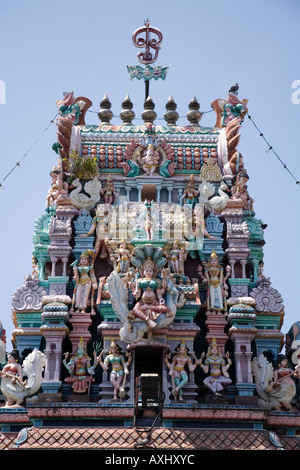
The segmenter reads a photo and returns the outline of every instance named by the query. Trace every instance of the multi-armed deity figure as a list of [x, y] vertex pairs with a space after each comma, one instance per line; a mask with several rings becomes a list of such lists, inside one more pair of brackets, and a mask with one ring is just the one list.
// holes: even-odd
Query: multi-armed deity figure
[[218, 346], [215, 338], [213, 338], [208, 350], [204, 365], [202, 362], [205, 356], [204, 352], [202, 353], [198, 363], [204, 372], [206, 374], [210, 375], [204, 379], [203, 384], [215, 395], [220, 396], [222, 391], [232, 382], [227, 371], [232, 363], [231, 358], [230, 360], [228, 351], [225, 356], [227, 360], [227, 365]]
[[89, 393], [90, 388], [91, 384], [95, 380], [92, 376], [97, 365], [96, 356], [94, 352], [94, 365], [91, 364], [91, 359], [88, 355], [86, 351], [86, 347], [82, 337], [79, 342], [76, 350], [74, 355], [70, 359], [68, 363], [67, 360], [69, 356], [68, 352], [65, 353], [63, 363], [66, 368], [71, 375], [65, 379], [65, 383], [71, 383], [73, 388], [74, 392], [78, 394]]
[[149, 144], [146, 150], [141, 152], [143, 153], [142, 154], [138, 156], [137, 160], [140, 164], [146, 175], [151, 175], [155, 172], [158, 167], [160, 159], [159, 157], [159, 153], [156, 149], [155, 151], [153, 144]]
[[145, 321], [150, 328], [155, 328], [157, 325], [155, 321], [161, 313], [165, 313], [168, 316], [172, 314], [163, 297], [167, 286], [165, 278], [162, 280], [157, 277], [157, 272], [155, 262], [149, 257], [144, 263], [142, 269], [142, 278], [136, 278], [135, 283], [131, 286], [134, 296], [138, 300], [131, 312], [131, 319], [137, 317]]
[[[179, 293], [172, 281], [168, 276], [169, 270], [163, 268], [167, 261], [164, 255], [163, 249], [146, 243], [143, 247], [135, 247], [132, 253], [131, 264], [136, 268], [135, 273], [135, 278], [133, 273], [127, 273], [127, 276], [120, 277], [115, 269], [107, 279], [108, 289], [113, 308], [119, 320], [123, 322], [123, 326], [120, 330], [120, 338], [126, 342], [131, 342], [143, 339], [146, 332], [148, 340], [152, 338], [152, 330], [165, 327], [171, 323], [176, 313], [177, 308], [183, 305], [185, 300], [184, 295]], [[128, 307], [128, 297], [130, 291], [135, 298], [136, 302], [130, 311]]]
[[104, 361], [102, 361], [102, 356], [105, 352], [103, 350], [97, 358], [97, 359], [104, 371], [108, 371], [110, 365], [111, 367], [110, 380], [114, 388], [113, 401], [124, 398], [126, 393], [125, 392], [125, 385], [126, 377], [129, 373], [128, 367], [132, 361], [132, 356], [129, 354], [127, 362], [126, 362], [119, 346], [113, 341], [112, 341], [110, 345], [109, 351]]
[[213, 250], [208, 261], [205, 266], [204, 277], [201, 270], [203, 270], [202, 266], [199, 266], [198, 271], [201, 279], [207, 286], [207, 311], [216, 312], [224, 311], [225, 313], [227, 310], [226, 299], [227, 293], [227, 289], [226, 282], [230, 275], [230, 269], [229, 265], [226, 269], [226, 274], [224, 277], [223, 268], [219, 263], [218, 257], [214, 250]]
[[172, 379], [172, 394], [174, 397], [178, 397], [179, 401], [183, 401], [183, 388], [188, 382], [188, 373], [186, 369], [190, 372], [193, 373], [196, 368], [198, 364], [198, 360], [195, 358], [196, 360], [194, 364], [188, 352], [188, 349], [183, 340], [175, 349], [176, 354], [173, 358], [171, 364], [168, 359], [169, 355], [165, 356], [165, 365], [169, 368]]
[[87, 250], [82, 252], [79, 259], [79, 264], [77, 260], [72, 264], [74, 273], [75, 285], [73, 296], [73, 303], [71, 311], [75, 310], [74, 309], [74, 304], [75, 302], [76, 313], [85, 313], [88, 306], [88, 301], [92, 292], [91, 298], [92, 302], [91, 301], [92, 312], [94, 315], [93, 302], [93, 294], [97, 287], [97, 283], [96, 278], [94, 272], [94, 250]]

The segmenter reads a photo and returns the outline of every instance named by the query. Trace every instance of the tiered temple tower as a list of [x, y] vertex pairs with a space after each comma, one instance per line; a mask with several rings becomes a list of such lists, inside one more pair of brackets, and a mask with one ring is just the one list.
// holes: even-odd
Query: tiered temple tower
[[[202, 112], [195, 95], [188, 104], [187, 125], [178, 125], [177, 105], [171, 95], [166, 101], [165, 124], [156, 124], [155, 103], [148, 92], [151, 77], [166, 79], [167, 67], [153, 66], [163, 35], [148, 22], [133, 34], [133, 39], [144, 32], [158, 35], [158, 42], [146, 43], [146, 52], [139, 59], [145, 67], [128, 67], [131, 78], [144, 79], [146, 92], [141, 124], [135, 125], [134, 105], [127, 94], [121, 106], [119, 125], [113, 124], [112, 104], [106, 94], [101, 102], [98, 114], [100, 122], [86, 126], [85, 117], [93, 102], [85, 97], [76, 97], [72, 91], [58, 101], [57, 140], [53, 146], [58, 158], [57, 165], [50, 172], [52, 183], [46, 198], [45, 212], [36, 219], [34, 231], [33, 272], [12, 295], [14, 325], [13, 346], [24, 357], [36, 348], [45, 355], [43, 379], [35, 403], [26, 403], [7, 417], [7, 408], [0, 409], [2, 432], [17, 429], [17, 424], [56, 428], [55, 419], [67, 426], [80, 426], [80, 418], [111, 429], [115, 426], [129, 428], [146, 419], [157, 418], [162, 428], [202, 428], [235, 423], [236, 427], [277, 431], [277, 426], [285, 426], [287, 434], [295, 434], [300, 423], [291, 411], [293, 422], [270, 419], [270, 410], [279, 408], [286, 401], [297, 404], [296, 390], [290, 401], [264, 392], [272, 377], [272, 372], [263, 380], [258, 371], [274, 370], [277, 357], [285, 344], [281, 329], [285, 308], [280, 295], [263, 273], [264, 222], [256, 218], [253, 200], [248, 192], [246, 162], [238, 149], [242, 121], [247, 112], [247, 101], [238, 97], [238, 85], [231, 87], [226, 98], [212, 101], [216, 121], [212, 127], [201, 127]], [[290, 336], [288, 355], [295, 367], [299, 328], [295, 323]]]

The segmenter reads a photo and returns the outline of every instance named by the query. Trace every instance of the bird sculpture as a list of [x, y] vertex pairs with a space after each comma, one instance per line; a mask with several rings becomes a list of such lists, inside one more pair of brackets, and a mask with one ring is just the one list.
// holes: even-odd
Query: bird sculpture
[[82, 191], [82, 185], [79, 179], [77, 178], [71, 183], [71, 189], [75, 188], [70, 194], [70, 200], [74, 207], [78, 209], [85, 209], [87, 210], [91, 208], [98, 202], [100, 198], [101, 182], [96, 178], [87, 182], [84, 186], [84, 194]]

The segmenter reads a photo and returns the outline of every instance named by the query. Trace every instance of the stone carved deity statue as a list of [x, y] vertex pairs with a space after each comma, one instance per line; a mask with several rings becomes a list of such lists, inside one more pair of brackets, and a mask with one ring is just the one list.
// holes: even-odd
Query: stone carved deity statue
[[184, 245], [182, 245], [177, 241], [179, 240], [174, 240], [174, 241], [169, 251], [165, 251], [165, 255], [169, 262], [170, 269], [171, 273], [176, 274], [184, 275], [184, 263], [187, 257], [187, 252], [184, 247]]
[[54, 167], [50, 173], [51, 179], [52, 177], [52, 182], [47, 194], [46, 199], [46, 210], [49, 211], [51, 207], [58, 205], [62, 205], [66, 206], [71, 204], [69, 200], [69, 184], [65, 181], [63, 181], [62, 172], [59, 167]]
[[27, 355], [21, 366], [20, 358], [18, 350], [14, 350], [8, 354], [8, 361], [0, 373], [1, 381], [1, 393], [6, 397], [5, 407], [17, 407], [22, 406], [23, 403], [31, 403], [38, 400], [37, 394], [43, 381], [43, 373], [46, 362], [46, 357], [42, 352], [37, 349], [35, 349]]
[[[116, 315], [123, 325], [120, 329], [119, 333], [121, 340], [130, 343], [136, 341], [151, 341], [153, 338], [153, 330], [159, 328], [163, 328], [169, 325], [173, 320], [178, 307], [181, 308], [185, 302], [184, 294], [179, 291], [174, 284], [169, 276], [169, 269], [163, 268], [167, 261], [164, 255], [163, 248], [147, 243], [142, 247], [135, 247], [132, 253], [131, 263], [135, 269], [130, 271], [126, 276], [120, 276], [118, 272], [114, 270], [107, 279], [108, 290], [113, 308]], [[135, 303], [129, 307], [129, 292], [136, 299]]]
[[231, 190], [233, 200], [234, 199], [241, 199], [244, 203], [243, 209], [253, 210], [253, 204], [254, 200], [250, 197], [247, 187], [247, 182], [249, 178], [248, 174], [245, 172], [241, 172], [236, 175], [236, 180]]
[[135, 297], [138, 301], [135, 305], [130, 314], [131, 318], [133, 319], [137, 317], [145, 321], [150, 328], [154, 328], [157, 326], [156, 321], [160, 314], [164, 312], [167, 316], [171, 316], [172, 314], [163, 297], [166, 289], [166, 279], [162, 280], [157, 277], [157, 273], [155, 267], [155, 263], [150, 258], [145, 261], [142, 269], [143, 275], [141, 278], [136, 278], [134, 286], [132, 283], [132, 289]]
[[110, 175], [109, 175], [107, 180], [106, 185], [103, 189], [100, 190], [100, 194], [105, 204], [111, 204], [111, 205], [115, 204], [116, 200], [117, 200], [118, 194], [114, 186], [114, 184], [112, 180]]
[[86, 234], [81, 234], [80, 237], [87, 237], [91, 236], [95, 231], [96, 237], [94, 248], [95, 252], [95, 258], [99, 257], [103, 259], [103, 258], [107, 258], [108, 254], [107, 242], [108, 242], [110, 231], [110, 217], [108, 212], [103, 204], [98, 204], [96, 208], [96, 215], [93, 217], [90, 229]]
[[292, 411], [294, 410], [291, 404], [291, 402], [294, 397], [296, 393], [296, 387], [295, 382], [292, 377], [297, 375], [297, 371], [291, 369], [288, 364], [288, 360], [286, 356], [280, 353], [277, 358], [277, 367], [275, 370], [274, 378], [266, 390], [270, 394], [271, 394], [277, 398], [278, 402], [274, 409], [283, 409], [288, 411]]
[[109, 350], [108, 354], [102, 362], [102, 356], [105, 352], [103, 350], [97, 358], [97, 359], [104, 371], [108, 371], [111, 366], [110, 380], [114, 388], [113, 397], [112, 401], [117, 401], [125, 397], [125, 386], [126, 376], [130, 373], [128, 368], [132, 361], [132, 356], [130, 355], [128, 356], [128, 360], [125, 362], [124, 356], [122, 355], [120, 347], [112, 340]]
[[273, 364], [268, 359], [266, 354], [262, 353], [259, 356], [254, 358], [251, 364], [256, 385], [256, 389], [258, 396], [258, 405], [266, 409], [283, 409], [286, 411], [294, 411], [291, 403], [296, 393], [296, 387], [293, 377], [297, 377], [299, 368], [298, 367], [294, 370], [289, 367], [287, 357], [281, 354], [278, 355], [277, 360], [277, 368], [274, 370]]
[[115, 253], [116, 257], [117, 257], [116, 261], [117, 265], [116, 268], [117, 272], [124, 274], [128, 272], [130, 268], [130, 260], [132, 257], [132, 255], [127, 245], [126, 241], [122, 239], [120, 242], [119, 246]]
[[[94, 250], [86, 250], [80, 254], [79, 264], [77, 260], [72, 264], [74, 273], [74, 277], [76, 285], [75, 286], [73, 295], [72, 312], [74, 311], [74, 304], [75, 302], [76, 313], [85, 313], [88, 306], [88, 302], [91, 294], [91, 298], [93, 301], [93, 294], [97, 287], [97, 283], [96, 278], [94, 272], [94, 268], [93, 264], [94, 260]], [[91, 302], [92, 314], [95, 314], [93, 307], [93, 302]]]
[[191, 175], [189, 180], [187, 183], [182, 195], [182, 199], [185, 204], [190, 204], [193, 208], [198, 201], [199, 191], [195, 189], [195, 184], [193, 175]]
[[150, 176], [155, 173], [155, 172], [158, 167], [160, 159], [159, 157], [159, 153], [156, 149], [155, 151], [153, 144], [149, 144], [145, 151], [142, 151], [141, 155], [138, 156], [137, 160], [140, 164], [146, 175]]
[[184, 401], [183, 398], [183, 388], [188, 382], [188, 372], [193, 373], [198, 365], [198, 359], [194, 356], [195, 360], [196, 358], [194, 365], [191, 357], [188, 352], [188, 349], [183, 340], [175, 349], [176, 353], [173, 358], [171, 364], [169, 361], [169, 355], [165, 356], [165, 365], [169, 368], [172, 379], [172, 395], [180, 401]]
[[202, 362], [205, 356], [204, 352], [202, 353], [198, 363], [204, 372], [206, 374], [210, 374], [204, 379], [203, 383], [213, 394], [217, 396], [221, 396], [224, 389], [226, 387], [232, 382], [227, 371], [232, 363], [231, 358], [230, 360], [228, 351], [225, 356], [227, 360], [227, 365], [218, 346], [215, 338], [213, 338], [208, 350], [204, 365]]
[[219, 263], [218, 257], [214, 250], [213, 250], [208, 261], [205, 266], [204, 277], [202, 273], [203, 268], [199, 265], [198, 271], [201, 279], [207, 286], [207, 311], [215, 312], [215, 313], [223, 311], [226, 312], [227, 310], [226, 300], [227, 292], [227, 287], [226, 282], [230, 275], [230, 269], [229, 265], [226, 269], [226, 274], [224, 277], [223, 268]]
[[78, 394], [89, 393], [90, 387], [92, 382], [94, 382], [94, 378], [92, 376], [97, 365], [96, 356], [94, 352], [94, 362], [92, 366], [91, 362], [91, 358], [87, 355], [86, 348], [84, 342], [82, 337], [79, 342], [76, 350], [74, 355], [70, 359], [67, 363], [68, 356], [69, 358], [69, 354], [67, 351], [64, 355], [63, 363], [66, 368], [71, 375], [65, 379], [65, 383], [71, 383], [74, 393]]

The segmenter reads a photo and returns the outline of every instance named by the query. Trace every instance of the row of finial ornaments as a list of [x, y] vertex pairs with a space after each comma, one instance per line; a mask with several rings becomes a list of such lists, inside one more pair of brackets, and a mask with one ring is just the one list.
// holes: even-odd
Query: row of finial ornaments
[[[124, 125], [131, 125], [134, 118], [135, 118], [135, 114], [133, 110], [133, 104], [128, 95], [127, 95], [122, 103], [122, 110], [119, 115]], [[100, 104], [100, 109], [98, 113], [98, 116], [102, 124], [109, 124], [113, 116], [113, 112], [111, 110], [111, 103], [106, 93]], [[177, 111], [177, 105], [171, 95], [170, 96], [165, 106], [166, 110], [164, 118], [168, 125], [176, 125], [177, 120], [179, 119], [179, 115]], [[195, 96], [194, 95], [189, 104], [189, 111], [187, 114], [187, 118], [191, 125], [198, 125], [200, 120], [201, 120], [202, 114], [200, 110], [200, 105]], [[144, 110], [141, 116], [145, 123], [153, 123], [157, 117], [155, 110], [155, 105], [151, 97], [149, 95], [144, 104]]]

